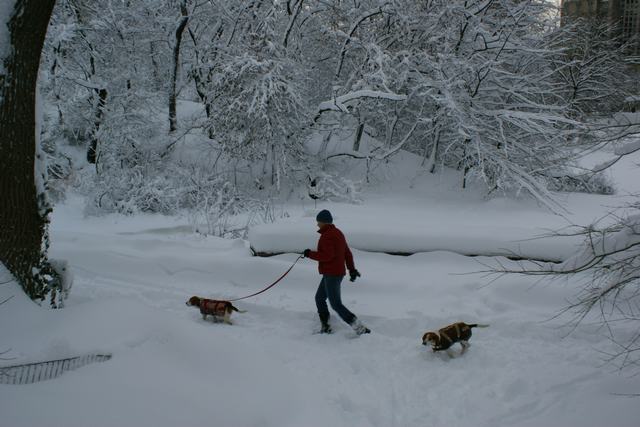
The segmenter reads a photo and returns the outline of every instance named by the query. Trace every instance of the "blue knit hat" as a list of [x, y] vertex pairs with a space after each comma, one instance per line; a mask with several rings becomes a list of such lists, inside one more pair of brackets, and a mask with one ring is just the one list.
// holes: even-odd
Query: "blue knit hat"
[[327, 224], [332, 224], [333, 220], [333, 218], [331, 214], [328, 210], [323, 210], [318, 213], [316, 218], [317, 222], [319, 222]]

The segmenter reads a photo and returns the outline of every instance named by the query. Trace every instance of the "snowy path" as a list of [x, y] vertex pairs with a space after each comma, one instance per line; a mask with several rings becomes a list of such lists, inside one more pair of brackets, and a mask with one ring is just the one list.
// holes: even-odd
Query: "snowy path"
[[[7, 426], [82, 426], [90, 419], [93, 426], [180, 425], [261, 426], [567, 426], [635, 426], [640, 412], [636, 401], [611, 394], [638, 392], [638, 381], [617, 374], [611, 366], [603, 366], [599, 351], [609, 348], [602, 332], [586, 324], [566, 338], [562, 320], [547, 321], [575, 291], [571, 284], [533, 284], [525, 278], [506, 278], [487, 286], [487, 279], [474, 272], [483, 268], [477, 261], [493, 262], [490, 258], [474, 259], [440, 251], [406, 257], [356, 252], [356, 262], [364, 277], [357, 284], [343, 284], [343, 301], [375, 331], [356, 340], [346, 325], [333, 318], [335, 334], [328, 336], [310, 334], [317, 323], [313, 297], [319, 278], [312, 262], [304, 259], [280, 285], [259, 297], [236, 304], [249, 312], [235, 315], [233, 327], [201, 321], [198, 312], [183, 305], [191, 294], [213, 297], [241, 296], [261, 288], [287, 269], [296, 256], [286, 255], [265, 259], [251, 257], [243, 242], [165, 233], [135, 233], [135, 229], [148, 229], [154, 218], [110, 225], [108, 219], [79, 220], [77, 213], [60, 211], [65, 217], [54, 224], [53, 255], [71, 260], [77, 278], [67, 309], [54, 312], [35, 308], [10, 285], [0, 287], [0, 300], [9, 293], [17, 295], [0, 310], [0, 344], [22, 361], [107, 350], [115, 355], [111, 361], [78, 369], [52, 381], [25, 386], [0, 386], [0, 411]], [[471, 348], [465, 356], [453, 359], [428, 352], [420, 343], [422, 333], [457, 320], [491, 323], [491, 328], [475, 331]], [[26, 409], [38, 401], [39, 411]]]

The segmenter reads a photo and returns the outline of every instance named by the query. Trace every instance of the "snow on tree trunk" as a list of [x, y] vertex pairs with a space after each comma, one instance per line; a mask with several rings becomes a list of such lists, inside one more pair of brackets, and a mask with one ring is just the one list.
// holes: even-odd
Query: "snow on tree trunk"
[[47, 260], [49, 214], [51, 210], [46, 198], [45, 187], [46, 171], [38, 143], [39, 133], [36, 120], [37, 82], [41, 51], [55, 0], [17, 0], [2, 6], [0, 13], [0, 41], [3, 45], [0, 50], [0, 135], [0, 260], [21, 284], [26, 293], [33, 299], [43, 300], [50, 292], [53, 306], [57, 303], [56, 286], [59, 282], [59, 275]]

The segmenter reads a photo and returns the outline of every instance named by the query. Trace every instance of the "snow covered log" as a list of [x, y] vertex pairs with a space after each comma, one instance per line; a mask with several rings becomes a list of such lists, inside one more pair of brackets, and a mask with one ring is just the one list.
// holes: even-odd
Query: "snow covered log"
[[[541, 230], [534, 230], [525, 224], [520, 227], [515, 227], [495, 225], [491, 226], [465, 225], [459, 224], [449, 227], [436, 224], [410, 224], [404, 221], [393, 224], [376, 225], [376, 217], [359, 221], [355, 220], [339, 224], [339, 228], [344, 232], [350, 247], [357, 250], [402, 255], [409, 255], [422, 252], [447, 251], [469, 256], [503, 256], [515, 259], [529, 259], [554, 262], [561, 262], [572, 256], [580, 245], [581, 241], [580, 237], [550, 237], [536, 238], [545, 233]], [[314, 222], [308, 220], [259, 225], [249, 230], [249, 241], [254, 254], [260, 256], [270, 256], [285, 253], [301, 253], [307, 248], [315, 248], [318, 236], [314, 228]]]

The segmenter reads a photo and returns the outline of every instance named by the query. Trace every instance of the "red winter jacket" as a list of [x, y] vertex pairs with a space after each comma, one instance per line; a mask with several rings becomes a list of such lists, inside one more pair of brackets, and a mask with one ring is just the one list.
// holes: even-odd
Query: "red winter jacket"
[[322, 229], [317, 232], [321, 234], [318, 244], [317, 251], [311, 251], [308, 255], [308, 257], [319, 262], [319, 273], [324, 275], [343, 276], [346, 274], [345, 265], [350, 270], [354, 270], [355, 268], [352, 254], [342, 232], [332, 224], [328, 224]]

